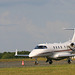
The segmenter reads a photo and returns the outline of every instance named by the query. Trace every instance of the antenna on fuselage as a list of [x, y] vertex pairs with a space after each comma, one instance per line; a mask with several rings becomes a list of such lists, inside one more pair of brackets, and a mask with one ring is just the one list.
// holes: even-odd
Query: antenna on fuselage
[[64, 30], [73, 30], [74, 32], [73, 39], [72, 37], [72, 42], [75, 42], [75, 28], [64, 28]]

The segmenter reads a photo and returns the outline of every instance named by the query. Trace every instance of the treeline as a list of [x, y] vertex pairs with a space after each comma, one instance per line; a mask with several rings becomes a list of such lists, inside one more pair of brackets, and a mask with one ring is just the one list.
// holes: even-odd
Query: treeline
[[[21, 58], [29, 58], [27, 57], [17, 57], [15, 56], [15, 52], [2, 52], [4, 53], [0, 53], [0, 59], [8, 59]], [[18, 54], [22, 54], [27, 55], [31, 52], [27, 51], [18, 51]]]

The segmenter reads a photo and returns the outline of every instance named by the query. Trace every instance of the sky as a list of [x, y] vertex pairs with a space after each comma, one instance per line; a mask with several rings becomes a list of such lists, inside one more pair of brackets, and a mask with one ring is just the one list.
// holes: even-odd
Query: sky
[[73, 31], [66, 31], [62, 29], [65, 28], [75, 28], [75, 0], [0, 0], [0, 52], [12, 52], [16, 50], [17, 48], [20, 51], [24, 50], [29, 51], [31, 51], [37, 44], [44, 43], [53, 43], [58, 42], [56, 43], [63, 42], [67, 41], [72, 38], [73, 34]]

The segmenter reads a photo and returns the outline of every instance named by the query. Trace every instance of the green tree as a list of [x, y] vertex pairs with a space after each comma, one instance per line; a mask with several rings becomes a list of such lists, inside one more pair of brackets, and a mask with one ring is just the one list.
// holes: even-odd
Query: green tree
[[[0, 59], [7, 59], [20, 58], [29, 58], [27, 57], [15, 57], [15, 52], [3, 52], [5, 53], [0, 53]], [[18, 54], [25, 54], [27, 55], [31, 52], [27, 51], [18, 51]]]
[[2, 53], [0, 53], [0, 60], [2, 57]]

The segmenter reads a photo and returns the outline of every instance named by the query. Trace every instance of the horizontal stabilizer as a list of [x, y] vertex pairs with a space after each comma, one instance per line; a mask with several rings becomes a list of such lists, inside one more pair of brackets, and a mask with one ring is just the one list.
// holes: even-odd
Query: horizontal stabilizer
[[64, 28], [64, 30], [75, 30], [75, 28]]

